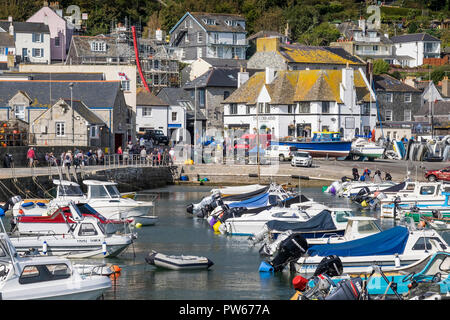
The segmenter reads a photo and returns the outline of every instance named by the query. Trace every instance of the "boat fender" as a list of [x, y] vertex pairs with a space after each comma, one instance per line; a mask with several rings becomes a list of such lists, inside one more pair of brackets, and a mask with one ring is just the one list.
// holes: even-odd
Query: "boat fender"
[[207, 218], [210, 220], [208, 221], [212, 229], [213, 227], [214, 229], [214, 226], [217, 222], [218, 221], [214, 218], [216, 217], [211, 216]]
[[43, 254], [46, 255], [47, 253], [48, 245], [46, 241], [44, 239], [42, 250]]
[[106, 255], [107, 251], [107, 246], [105, 241], [103, 241], [102, 245], [102, 249], [103, 255]]
[[142, 227], [142, 224], [140, 223], [136, 223], [135, 225], [136, 229], [137, 227], [138, 229]]
[[218, 220], [213, 226], [214, 231], [217, 233], [219, 232], [219, 228], [221, 224], [220, 220], [219, 222]]
[[292, 281], [292, 282], [294, 289], [302, 292], [306, 289], [308, 282], [309, 281], [305, 278], [299, 275], [297, 277], [296, 275]]
[[337, 194], [336, 193], [336, 190], [334, 186], [333, 185], [330, 189], [330, 193], [333, 195]]
[[111, 273], [109, 276], [111, 280], [115, 280], [120, 276], [121, 272], [122, 269], [117, 265], [113, 265], [110, 267]]
[[363, 200], [361, 203], [362, 208], [363, 207], [367, 207], [368, 205], [366, 201], [367, 200]]
[[274, 269], [272, 265], [265, 261], [262, 261], [259, 268], [259, 272], [274, 272]]
[[28, 202], [24, 203], [20, 206], [24, 207], [24, 208], [33, 206], [35, 204], [32, 202]]
[[46, 204], [42, 202], [37, 202], [36, 204], [41, 207], [42, 207], [46, 206]]
[[394, 263], [395, 263], [395, 267], [398, 268], [401, 266], [401, 262], [399, 257], [398, 254], [395, 254]]
[[219, 227], [219, 231], [221, 234], [225, 234], [227, 233], [227, 229], [225, 224], [221, 224]]

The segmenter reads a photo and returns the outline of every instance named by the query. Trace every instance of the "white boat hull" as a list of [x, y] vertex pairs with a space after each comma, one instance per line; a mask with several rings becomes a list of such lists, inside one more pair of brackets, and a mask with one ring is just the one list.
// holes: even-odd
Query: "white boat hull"
[[203, 269], [207, 269], [213, 265], [212, 261], [205, 257], [193, 256], [182, 256], [167, 255], [159, 253], [153, 251], [145, 258], [148, 263], [157, 267], [173, 270], [186, 270]]

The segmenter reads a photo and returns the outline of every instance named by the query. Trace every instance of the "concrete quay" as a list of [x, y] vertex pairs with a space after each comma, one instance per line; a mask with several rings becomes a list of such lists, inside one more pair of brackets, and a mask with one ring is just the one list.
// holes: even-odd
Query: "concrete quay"
[[371, 170], [372, 177], [376, 170], [380, 170], [384, 179], [386, 171], [392, 176], [392, 180], [397, 181], [403, 181], [407, 176], [409, 170], [409, 177], [414, 180], [425, 181], [424, 174], [427, 170], [435, 169], [439, 169], [450, 165], [450, 162], [417, 162], [400, 160], [378, 159], [374, 161], [345, 161], [318, 159], [314, 159], [312, 167], [292, 167], [289, 162], [278, 163], [280, 165], [260, 165], [260, 179], [257, 178], [258, 166], [254, 164], [207, 164], [179, 165], [178, 172], [182, 175], [187, 176], [189, 180], [182, 184], [197, 183], [199, 179], [208, 178], [207, 182], [202, 183], [206, 185], [213, 185], [266, 183], [273, 181], [280, 183], [288, 183], [293, 185], [310, 186], [319, 186], [328, 185], [332, 182], [340, 179], [344, 176], [352, 177], [352, 168], [357, 168], [361, 176], [365, 168]]

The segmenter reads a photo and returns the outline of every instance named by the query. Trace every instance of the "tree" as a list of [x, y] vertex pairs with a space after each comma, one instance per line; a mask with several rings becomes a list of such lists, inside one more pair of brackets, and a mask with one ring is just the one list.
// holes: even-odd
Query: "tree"
[[388, 63], [386, 61], [379, 59], [378, 59], [374, 61], [373, 66], [373, 73], [376, 75], [387, 73], [388, 73], [390, 67]]
[[338, 29], [333, 25], [332, 25], [327, 22], [325, 22], [314, 28], [309, 32], [305, 33], [299, 37], [299, 42], [303, 43], [307, 45], [324, 46], [328, 46], [332, 42], [336, 41], [340, 37], [340, 33]]

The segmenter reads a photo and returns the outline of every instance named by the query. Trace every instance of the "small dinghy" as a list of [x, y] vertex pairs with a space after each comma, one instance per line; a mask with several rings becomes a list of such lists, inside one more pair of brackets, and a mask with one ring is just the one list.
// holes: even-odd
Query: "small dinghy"
[[182, 270], [203, 269], [207, 269], [213, 265], [214, 263], [206, 257], [192, 256], [178, 255], [180, 256], [172, 255], [167, 255], [153, 251], [145, 258], [147, 263], [158, 267], [165, 268], [173, 270]]

